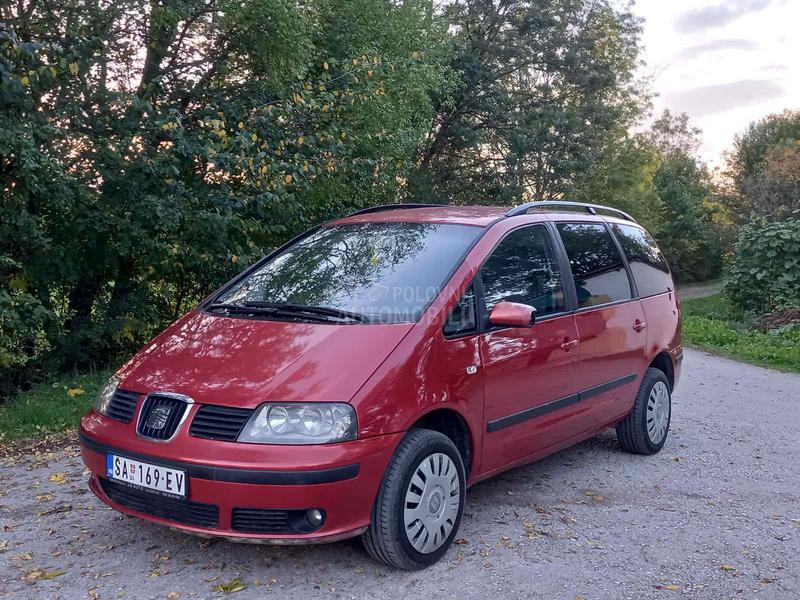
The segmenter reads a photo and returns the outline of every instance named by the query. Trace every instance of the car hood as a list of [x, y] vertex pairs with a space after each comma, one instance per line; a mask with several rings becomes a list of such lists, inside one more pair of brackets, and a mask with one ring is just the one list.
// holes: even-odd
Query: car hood
[[120, 388], [142, 393], [166, 391], [187, 395], [198, 402], [253, 408], [264, 401], [349, 401], [410, 330], [414, 324], [350, 325], [285, 322], [222, 316], [195, 311], [183, 317], [155, 339], [119, 371]]

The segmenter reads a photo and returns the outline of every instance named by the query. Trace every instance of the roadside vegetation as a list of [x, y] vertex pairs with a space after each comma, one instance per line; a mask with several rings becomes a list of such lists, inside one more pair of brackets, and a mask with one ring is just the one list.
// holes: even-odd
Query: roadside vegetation
[[54, 376], [31, 387], [0, 406], [0, 445], [19, 439], [70, 430], [74, 432], [82, 415], [88, 410], [100, 388], [111, 375], [108, 371], [87, 374]]
[[718, 294], [708, 297], [682, 301], [684, 343], [720, 355], [762, 366], [800, 373], [800, 319], [800, 311], [780, 313], [767, 318], [748, 315], [734, 305], [723, 295]]

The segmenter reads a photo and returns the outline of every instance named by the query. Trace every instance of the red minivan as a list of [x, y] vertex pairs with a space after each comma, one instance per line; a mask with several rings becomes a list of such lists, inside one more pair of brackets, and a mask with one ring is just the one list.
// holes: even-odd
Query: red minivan
[[120, 512], [197, 534], [284, 544], [334, 541], [360, 535], [373, 558], [396, 568], [418, 569], [439, 561], [458, 532], [467, 487], [496, 473], [540, 458], [615, 426], [622, 449], [643, 455], [658, 452], [665, 443], [670, 422], [672, 392], [678, 380], [682, 356], [679, 303], [669, 269], [653, 238], [628, 215], [609, 207], [565, 202], [532, 202], [515, 208], [394, 205], [373, 208], [315, 227], [253, 265], [159, 335], [115, 374], [82, 420], [79, 432], [83, 458], [91, 473], [89, 486], [99, 499]]

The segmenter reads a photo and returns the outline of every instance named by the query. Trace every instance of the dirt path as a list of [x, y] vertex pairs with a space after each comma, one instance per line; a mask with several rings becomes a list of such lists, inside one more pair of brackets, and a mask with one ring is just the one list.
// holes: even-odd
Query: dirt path
[[766, 370], [687, 350], [684, 378], [676, 394], [672, 435], [662, 453], [652, 458], [623, 455], [610, 433], [536, 463], [505, 474], [469, 489], [460, 542], [436, 567], [417, 573], [394, 572], [372, 562], [357, 541], [314, 547], [268, 547], [204, 541], [120, 515], [106, 508], [86, 490], [85, 475], [75, 446], [55, 453], [4, 459], [0, 473], [0, 596], [23, 598], [221, 598], [215, 587], [239, 577], [245, 588], [231, 598], [366, 598], [371, 600], [411, 596], [419, 598], [629, 599], [682, 597], [707, 599], [800, 597], [800, 460], [800, 376]]
[[718, 293], [721, 291], [722, 283], [718, 280], [706, 282], [687, 284], [688, 285], [678, 286], [678, 291], [680, 298], [685, 300], [701, 298], [713, 295]]

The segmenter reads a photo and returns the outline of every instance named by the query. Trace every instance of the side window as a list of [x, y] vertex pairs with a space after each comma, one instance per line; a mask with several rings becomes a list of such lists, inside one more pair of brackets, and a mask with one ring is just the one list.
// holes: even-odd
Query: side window
[[487, 310], [491, 311], [496, 304], [502, 301], [517, 302], [533, 306], [539, 316], [560, 312], [565, 309], [562, 281], [558, 260], [545, 227], [540, 225], [533, 225], [513, 231], [500, 242], [482, 268], [481, 273]]
[[476, 298], [475, 297], [474, 284], [471, 284], [465, 291], [463, 295], [453, 309], [446, 322], [443, 329], [443, 333], [447, 336], [455, 336], [478, 330], [477, 329]]
[[648, 296], [662, 293], [672, 289], [674, 285], [666, 261], [651, 235], [640, 227], [629, 225], [613, 224], [612, 229], [628, 259], [640, 296]]
[[624, 300], [632, 297], [629, 279], [620, 255], [609, 232], [601, 223], [559, 223], [557, 227], [565, 246], [575, 283], [579, 308]]

